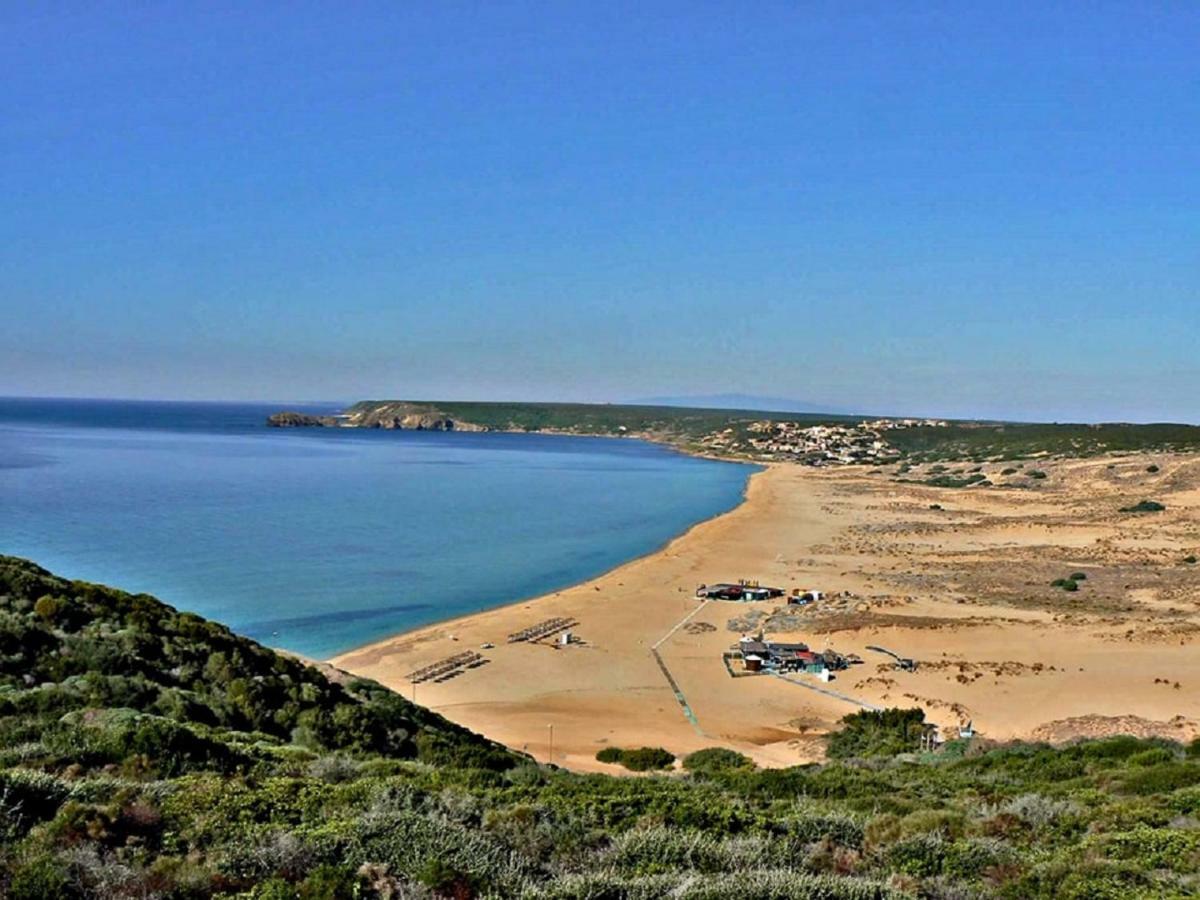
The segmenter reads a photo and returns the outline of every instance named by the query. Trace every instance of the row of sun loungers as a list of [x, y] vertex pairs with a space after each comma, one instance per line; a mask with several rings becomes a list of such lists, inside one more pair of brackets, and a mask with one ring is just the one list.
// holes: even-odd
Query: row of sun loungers
[[420, 683], [431, 680], [436, 681], [441, 681], [458, 674], [465, 669], [477, 667], [486, 663], [486, 658], [476, 651], [466, 651], [452, 656], [414, 671], [409, 674], [408, 678], [411, 683]]
[[542, 621], [542, 622], [509, 635], [507, 639], [509, 643], [528, 641], [536, 641], [578, 624], [576, 619], [561, 617], [556, 617]]

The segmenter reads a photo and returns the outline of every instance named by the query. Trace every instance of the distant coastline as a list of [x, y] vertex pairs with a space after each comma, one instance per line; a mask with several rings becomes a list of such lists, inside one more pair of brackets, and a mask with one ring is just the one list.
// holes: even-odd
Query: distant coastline
[[[0, 485], [10, 517], [3, 549], [94, 581], [121, 584], [161, 596], [176, 606], [220, 620], [253, 639], [314, 658], [325, 658], [398, 631], [576, 583], [657, 548], [692, 525], [741, 502], [749, 469], [713, 465], [667, 447], [636, 441], [593, 441], [542, 434], [405, 432], [335, 429], [299, 434], [264, 427], [268, 405], [0, 400], [0, 473]], [[324, 416], [334, 407], [311, 407], [304, 412]]]

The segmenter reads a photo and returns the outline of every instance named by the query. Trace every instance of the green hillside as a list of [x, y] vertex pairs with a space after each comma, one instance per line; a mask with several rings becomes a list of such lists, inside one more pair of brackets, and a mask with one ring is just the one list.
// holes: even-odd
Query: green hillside
[[[634, 405], [371, 400], [358, 402], [345, 410], [373, 422], [379, 415], [416, 409], [491, 430], [512, 431], [548, 431], [603, 435], [631, 434], [646, 435], [687, 448], [703, 439], [729, 428], [744, 437], [749, 423], [766, 420], [814, 425], [850, 425], [876, 417]], [[1113, 452], [1192, 451], [1200, 450], [1200, 426], [1177, 424], [1134, 424], [1008, 423], [959, 421], [944, 427], [916, 427], [886, 431], [886, 440], [907, 459], [914, 461], [1016, 459], [1043, 456], [1083, 457]]]
[[[681, 438], [696, 438], [731, 425], [769, 418], [817, 424], [842, 421], [857, 421], [857, 418], [816, 414], [790, 413], [635, 405], [564, 403], [521, 403], [442, 401], [411, 401], [412, 405], [435, 410], [451, 418], [494, 430], [515, 431], [568, 431], [582, 434], [615, 435], [622, 431], [671, 435]], [[368, 411], [410, 401], [360, 401], [348, 408], [347, 413]]]
[[1119, 738], [1055, 750], [1044, 746], [955, 743], [937, 755], [912, 754], [921, 712], [852, 715], [831, 744], [831, 764], [760, 772], [730, 751], [693, 754], [677, 774], [632, 778], [576, 775], [536, 765], [403, 700], [369, 681], [334, 682], [317, 670], [148, 597], [61, 579], [26, 561], [0, 556], [0, 896], [7, 898], [414, 898], [435, 897], [624, 898], [1107, 898], [1196, 896], [1200, 866], [1200, 746]]

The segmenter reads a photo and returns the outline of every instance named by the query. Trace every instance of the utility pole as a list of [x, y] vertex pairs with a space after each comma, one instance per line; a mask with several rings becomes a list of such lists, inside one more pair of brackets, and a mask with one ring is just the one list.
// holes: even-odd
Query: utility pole
[[553, 752], [554, 746], [553, 742], [554, 738], [554, 727], [552, 723], [548, 725], [549, 733], [549, 745], [548, 764], [553, 765]]

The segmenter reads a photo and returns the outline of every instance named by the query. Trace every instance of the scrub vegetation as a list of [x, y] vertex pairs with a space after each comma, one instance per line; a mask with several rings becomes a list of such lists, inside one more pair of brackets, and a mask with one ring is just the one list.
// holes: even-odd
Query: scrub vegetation
[[675, 773], [626, 777], [579, 775], [541, 766], [427, 712], [372, 682], [327, 674], [148, 597], [59, 578], [26, 561], [0, 556], [0, 895], [9, 898], [422, 898], [427, 897], [678, 898], [1107, 898], [1194, 896], [1200, 859], [1200, 746], [1119, 737], [1064, 747], [954, 741], [935, 754], [916, 751], [924, 724], [919, 709], [850, 715], [830, 743], [831, 763], [758, 771], [744, 756], [717, 747], [689, 755]]
[[[749, 424], [764, 420], [798, 422], [804, 425], [849, 425], [877, 417], [616, 404], [460, 402], [456, 401], [412, 401], [411, 405], [473, 425], [501, 431], [547, 431], [602, 435], [634, 434], [650, 436], [686, 447], [727, 428], [745, 437]], [[887, 432], [887, 441], [909, 459], [918, 462], [975, 460], [1015, 460], [1048, 456], [1083, 457], [1109, 453], [1194, 450], [1200, 447], [1200, 426], [1176, 424], [1042, 424], [963, 422], [943, 426], [897, 429]], [[361, 401], [348, 408], [347, 413], [363, 413], [401, 401]], [[1030, 472], [1029, 478], [1045, 478], [1043, 472]]]

